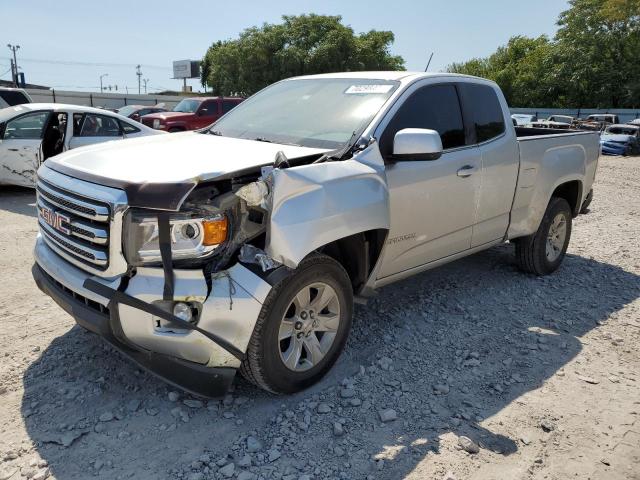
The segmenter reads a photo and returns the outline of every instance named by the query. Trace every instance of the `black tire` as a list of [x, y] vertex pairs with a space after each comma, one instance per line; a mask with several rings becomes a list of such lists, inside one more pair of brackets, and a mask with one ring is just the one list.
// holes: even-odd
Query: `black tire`
[[[519, 268], [525, 272], [541, 276], [550, 274], [558, 269], [563, 260], [570, 240], [572, 223], [572, 214], [571, 209], [568, 203], [564, 198], [552, 197], [547, 208], [540, 225], [535, 234], [525, 237], [517, 239], [515, 243], [515, 248], [516, 258]], [[564, 243], [557, 258], [550, 261], [546, 253], [547, 239], [553, 221], [558, 214], [563, 214], [566, 225], [566, 233]]]
[[174, 133], [186, 131], [185, 130], [184, 128], [177, 127], [173, 127], [175, 128], [171, 128], [167, 131], [170, 133]]
[[[246, 356], [240, 368], [241, 374], [248, 380], [258, 386], [273, 393], [282, 394], [293, 393], [304, 389], [319, 381], [331, 368], [338, 358], [344, 347], [351, 327], [353, 306], [353, 294], [350, 280], [344, 268], [335, 260], [325, 255], [314, 255], [302, 261], [293, 272], [273, 287], [264, 302], [247, 349]], [[280, 324], [295, 295], [306, 286], [317, 282], [323, 282], [332, 287], [336, 294], [340, 305], [340, 322], [334, 339], [326, 354], [318, 364], [305, 371], [295, 371], [287, 368], [280, 355], [280, 343], [278, 339]]]

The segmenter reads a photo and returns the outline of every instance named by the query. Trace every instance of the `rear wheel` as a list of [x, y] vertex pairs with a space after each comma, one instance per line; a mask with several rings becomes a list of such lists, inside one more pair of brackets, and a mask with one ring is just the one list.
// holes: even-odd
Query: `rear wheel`
[[568, 202], [562, 198], [552, 197], [539, 227], [535, 234], [516, 240], [516, 258], [519, 266], [523, 271], [539, 275], [547, 275], [557, 270], [564, 258], [570, 240], [572, 224], [572, 214]]
[[244, 377], [260, 387], [275, 393], [293, 393], [312, 385], [322, 378], [337, 360], [346, 342], [351, 325], [353, 298], [350, 280], [344, 268], [332, 258], [322, 255], [315, 255], [302, 262], [292, 274], [273, 287], [264, 303], [248, 347], [246, 357], [240, 369]]

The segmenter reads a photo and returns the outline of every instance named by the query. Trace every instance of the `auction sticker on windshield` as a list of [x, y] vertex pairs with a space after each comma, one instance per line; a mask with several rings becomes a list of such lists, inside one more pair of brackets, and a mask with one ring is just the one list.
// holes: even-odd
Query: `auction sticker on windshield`
[[359, 85], [352, 85], [343, 93], [348, 94], [383, 94], [389, 92], [393, 87], [393, 85], [386, 84], [363, 84]]

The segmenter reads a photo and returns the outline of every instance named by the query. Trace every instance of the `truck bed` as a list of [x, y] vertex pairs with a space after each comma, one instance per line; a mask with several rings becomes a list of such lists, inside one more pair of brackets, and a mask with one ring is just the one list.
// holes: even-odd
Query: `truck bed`
[[557, 186], [569, 182], [576, 182], [580, 199], [577, 203], [577, 209], [590, 190], [595, 174], [600, 149], [598, 132], [577, 130], [519, 127], [515, 127], [520, 157], [520, 166], [508, 234], [508, 238], [518, 238], [535, 232], [545, 210], [550, 197]]

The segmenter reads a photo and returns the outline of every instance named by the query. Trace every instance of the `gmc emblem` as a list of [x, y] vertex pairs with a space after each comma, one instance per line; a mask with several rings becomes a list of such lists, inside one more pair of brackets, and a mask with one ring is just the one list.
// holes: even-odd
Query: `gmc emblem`
[[64, 221], [68, 226], [70, 223], [70, 218], [47, 207], [41, 206], [40, 209], [40, 214], [44, 221], [49, 225], [55, 229], [69, 236], [71, 233], [70, 229], [62, 225]]

